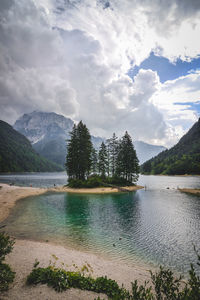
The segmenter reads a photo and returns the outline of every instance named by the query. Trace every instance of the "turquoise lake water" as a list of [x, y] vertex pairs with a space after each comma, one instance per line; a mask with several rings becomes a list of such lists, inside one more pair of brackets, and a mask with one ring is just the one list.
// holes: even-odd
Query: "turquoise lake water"
[[[103, 195], [59, 193], [51, 193], [19, 200], [9, 216], [1, 225], [6, 225], [5, 229], [10, 234], [18, 238], [30, 239], [51, 242], [114, 258], [114, 259], [133, 263], [148, 263], [156, 266], [161, 264], [175, 270], [184, 272], [188, 270], [191, 262], [196, 263], [196, 256], [193, 250], [193, 244], [200, 249], [200, 198], [179, 192], [176, 187], [200, 187], [200, 177], [141, 176], [138, 183], [146, 186], [146, 190], [142, 190], [132, 193], [110, 194]], [[25, 174], [23, 178], [26, 186], [33, 180], [33, 176], [38, 179], [39, 185], [50, 186], [56, 179], [49, 174], [40, 181], [41, 174]], [[66, 181], [66, 174], [57, 172], [57, 180]], [[16, 183], [16, 174], [8, 176], [15, 176]]]

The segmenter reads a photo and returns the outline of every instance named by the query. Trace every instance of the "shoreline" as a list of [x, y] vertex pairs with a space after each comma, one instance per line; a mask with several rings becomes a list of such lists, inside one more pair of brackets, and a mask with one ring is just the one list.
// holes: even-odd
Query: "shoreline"
[[27, 277], [32, 270], [36, 259], [40, 262], [39, 267], [47, 267], [51, 260], [51, 264], [57, 267], [72, 271], [80, 271], [84, 266], [88, 266], [89, 272], [83, 273], [87, 276], [91, 275], [94, 278], [102, 276], [106, 276], [111, 279], [116, 280], [121, 287], [123, 283], [126, 289], [131, 289], [131, 282], [137, 279], [139, 284], [144, 284], [144, 282], [150, 280], [149, 266], [136, 263], [135, 265], [104, 258], [96, 254], [84, 252], [76, 249], [72, 249], [58, 245], [53, 245], [49, 243], [16, 239], [13, 251], [6, 257], [6, 261], [16, 273], [15, 281], [7, 292], [2, 293], [1, 299], [16, 299], [20, 300], [33, 299], [66, 299], [71, 300], [75, 299], [86, 300], [92, 300], [96, 297], [101, 297], [101, 299], [109, 299], [103, 294], [98, 294], [87, 291], [82, 291], [78, 289], [71, 289], [61, 293], [55, 291], [46, 285], [30, 286], [26, 286], [25, 282]]
[[200, 196], [200, 189], [196, 189], [186, 188], [180, 188], [178, 189], [181, 193], [182, 192], [195, 195], [198, 196]]
[[[92, 194], [100, 194], [115, 193], [130, 192], [145, 188], [143, 186], [135, 185], [136, 186], [132, 186], [118, 187], [120, 188], [115, 187], [106, 187], [88, 188], [72, 188], [65, 186], [61, 187], [57, 187], [49, 189], [48, 191], [65, 192], [71, 193]], [[119, 188], [124, 189], [124, 191], [120, 190], [121, 189]]]
[[[33, 268], [33, 264], [37, 258], [41, 267], [46, 267], [49, 265], [49, 261], [56, 262], [56, 267], [63, 267], [63, 262], [66, 269], [75, 271], [80, 270], [85, 265], [89, 264], [91, 267], [90, 272], [92, 277], [105, 276], [117, 281], [119, 285], [124, 284], [126, 288], [131, 288], [131, 282], [137, 279], [139, 283], [143, 284], [145, 281], [150, 279], [150, 275], [148, 271], [151, 267], [147, 264], [138, 262], [126, 263], [114, 259], [103, 257], [97, 254], [81, 251], [83, 250], [67, 247], [53, 244], [45, 242], [41, 242], [28, 240], [16, 239], [15, 242], [13, 251], [6, 257], [6, 261], [16, 273], [15, 279], [9, 290], [1, 294], [1, 299], [39, 299], [44, 298], [49, 300], [66, 298], [69, 299], [91, 300], [99, 296], [105, 299], [109, 299], [105, 295], [97, 294], [91, 292], [74, 289], [67, 290], [66, 292], [60, 293], [55, 292], [53, 289], [45, 285], [31, 286], [26, 286], [25, 283], [26, 278]], [[19, 199], [35, 195], [40, 195], [50, 191], [61, 192], [68, 192], [68, 188], [56, 188], [50, 189], [26, 187], [9, 186], [9, 185], [0, 183], [0, 223], [8, 216], [11, 209]], [[99, 193], [118, 192], [111, 188], [100, 188]], [[136, 190], [141, 187], [133, 186], [129, 191]], [[58, 260], [53, 258], [58, 256]], [[84, 189], [86, 194], [88, 190]], [[95, 193], [97, 192], [95, 188]]]
[[[116, 188], [107, 187], [103, 188], [94, 188], [88, 189], [90, 188], [77, 189], [69, 188], [64, 186], [60, 186], [51, 188], [41, 188], [29, 187], [11, 186], [7, 184], [3, 183], [0, 183], [0, 222], [1, 222], [8, 217], [10, 211], [15, 204], [19, 199], [25, 198], [31, 196], [35, 196], [43, 194], [49, 192], [56, 192], [63, 193], [61, 192], [76, 193], [99, 194], [114, 193], [118, 193], [123, 191], [120, 191]], [[132, 186], [128, 187], [123, 187], [126, 189], [131, 192], [144, 188], [141, 186]]]

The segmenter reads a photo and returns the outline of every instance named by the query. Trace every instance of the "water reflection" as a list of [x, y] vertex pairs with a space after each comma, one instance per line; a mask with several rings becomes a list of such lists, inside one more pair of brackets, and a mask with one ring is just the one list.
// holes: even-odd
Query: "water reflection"
[[80, 244], [84, 243], [88, 238], [87, 236], [89, 231], [88, 229], [89, 223], [88, 225], [89, 217], [89, 202], [87, 196], [83, 197], [85, 196], [78, 194], [74, 194], [72, 197], [72, 194], [65, 194], [64, 198], [65, 208], [65, 223], [67, 228], [68, 226], [68, 235], [73, 238], [74, 236], [76, 241]]

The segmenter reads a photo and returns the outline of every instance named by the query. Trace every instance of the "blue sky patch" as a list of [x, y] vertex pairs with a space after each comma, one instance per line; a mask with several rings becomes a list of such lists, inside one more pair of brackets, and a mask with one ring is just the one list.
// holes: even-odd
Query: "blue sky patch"
[[183, 109], [186, 110], [192, 110], [197, 112], [200, 117], [200, 100], [196, 102], [175, 102], [174, 105], [186, 105], [190, 107]]
[[136, 75], [140, 69], [150, 69], [157, 72], [159, 76], [162, 83], [168, 80], [173, 80], [180, 77], [180, 76], [184, 76], [193, 71], [195, 71], [200, 68], [200, 57], [194, 59], [190, 62], [186, 62], [179, 59], [175, 63], [171, 63], [168, 59], [160, 56], [156, 56], [152, 51], [150, 55], [150, 56], [146, 59], [138, 66], [136, 66], [128, 71], [128, 75], [132, 78]]

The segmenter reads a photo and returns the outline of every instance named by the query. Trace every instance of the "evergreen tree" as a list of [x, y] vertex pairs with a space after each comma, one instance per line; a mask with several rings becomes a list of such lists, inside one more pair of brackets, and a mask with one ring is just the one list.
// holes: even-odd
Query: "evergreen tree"
[[108, 159], [106, 146], [104, 142], [103, 141], [100, 147], [99, 154], [99, 159], [98, 163], [99, 173], [102, 177], [105, 177], [108, 170]]
[[117, 176], [122, 177], [127, 180], [131, 182], [135, 182], [138, 178], [139, 168], [139, 164], [135, 149], [134, 148], [131, 138], [127, 131], [126, 132], [119, 144], [117, 159], [117, 163], [116, 172]]
[[74, 125], [72, 132], [70, 134], [71, 138], [68, 142], [67, 148], [66, 167], [67, 173], [70, 179], [79, 179], [84, 180], [89, 174], [91, 166], [91, 159], [92, 145], [90, 133], [85, 124], [83, 124], [81, 120], [78, 125]]
[[93, 146], [91, 154], [91, 173], [93, 174], [97, 174], [98, 172], [98, 158], [97, 151]]
[[107, 173], [108, 177], [110, 176], [111, 166], [111, 139], [107, 139], [106, 142], [107, 157]]
[[111, 139], [110, 140], [110, 162], [111, 176], [114, 176], [116, 172], [116, 167], [118, 151], [118, 139], [114, 132], [113, 135]]
[[74, 124], [72, 131], [70, 133], [70, 139], [68, 140], [67, 147], [66, 165], [66, 169], [69, 179], [77, 179], [78, 177], [78, 167], [77, 163], [78, 151], [78, 141], [77, 130], [77, 126]]

